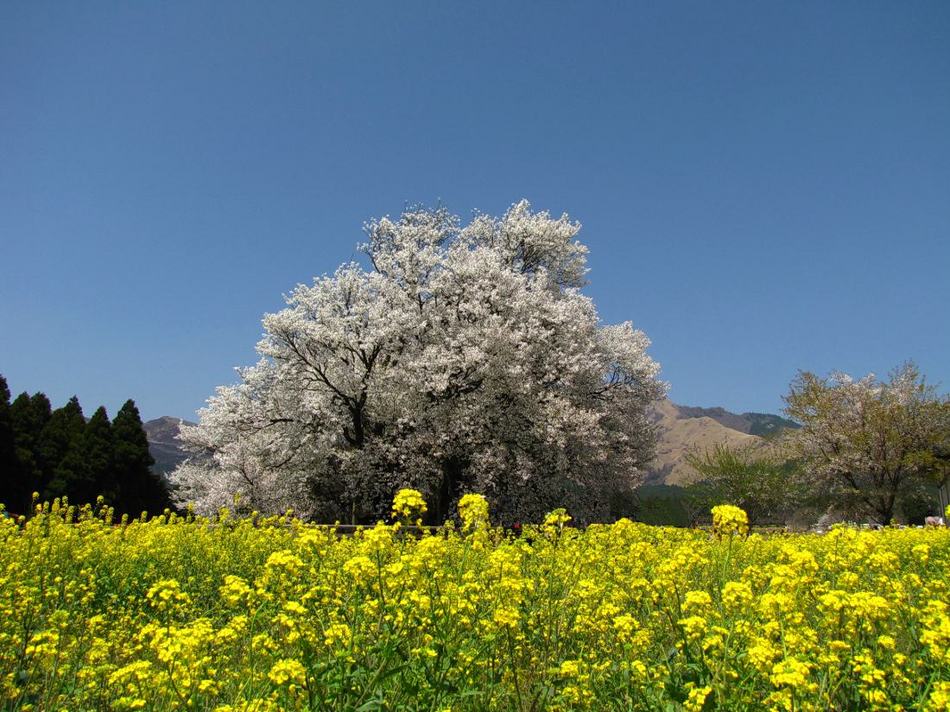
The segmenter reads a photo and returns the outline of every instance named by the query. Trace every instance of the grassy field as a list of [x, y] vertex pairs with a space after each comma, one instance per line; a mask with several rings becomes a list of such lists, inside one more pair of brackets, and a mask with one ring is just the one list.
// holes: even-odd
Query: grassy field
[[[114, 525], [106, 514], [48, 504], [27, 521], [0, 519], [0, 667], [4, 710], [278, 710], [452, 710], [947, 709], [950, 702], [950, 533], [947, 529], [862, 531], [839, 527], [824, 535], [742, 535], [741, 518], [720, 517], [718, 536], [702, 531], [650, 527], [623, 520], [578, 531], [559, 512], [517, 537], [489, 526], [480, 499], [467, 498], [463, 525], [417, 537], [399, 525], [370, 528], [347, 537], [285, 517], [234, 519], [226, 511], [214, 520], [171, 515]], [[395, 506], [407, 523], [422, 505], [404, 496]]]

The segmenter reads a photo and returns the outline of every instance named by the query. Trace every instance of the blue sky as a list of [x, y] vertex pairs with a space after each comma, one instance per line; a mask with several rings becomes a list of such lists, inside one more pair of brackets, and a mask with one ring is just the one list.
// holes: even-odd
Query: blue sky
[[630, 319], [650, 336], [675, 402], [776, 412], [796, 370], [882, 372], [913, 358], [930, 380], [950, 384], [950, 2], [937, 2], [651, 3], [11, 3], [0, 3], [0, 365], [14, 392], [43, 390], [59, 405], [76, 392], [89, 413], [102, 402], [113, 412], [131, 396], [147, 419], [165, 414], [190, 417], [219, 384], [235, 381], [233, 366], [252, 364], [263, 313], [281, 308], [282, 294], [354, 257], [363, 221], [413, 204], [441, 202], [465, 217], [475, 209], [497, 214], [522, 196], [553, 213], [567, 212], [585, 225], [580, 238], [591, 248], [588, 292], [608, 323]]

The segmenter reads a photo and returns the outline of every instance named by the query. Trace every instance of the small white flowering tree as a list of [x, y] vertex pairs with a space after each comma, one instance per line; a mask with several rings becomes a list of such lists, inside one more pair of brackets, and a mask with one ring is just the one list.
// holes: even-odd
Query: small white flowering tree
[[453, 504], [464, 492], [484, 492], [501, 522], [537, 518], [557, 506], [568, 506], [580, 519], [603, 516], [610, 493], [637, 485], [642, 468], [652, 459], [656, 433], [645, 411], [664, 391], [657, 364], [645, 353], [650, 340], [629, 323], [603, 327], [591, 300], [580, 293], [586, 274], [586, 248], [575, 239], [580, 226], [564, 216], [555, 219], [521, 201], [500, 218], [478, 215], [466, 226], [443, 209], [412, 209], [395, 219], [385, 218], [367, 224], [369, 269], [350, 263], [309, 286], [299, 285], [287, 299], [287, 309], [265, 316], [259, 363], [240, 372], [240, 384], [218, 388], [195, 427], [181, 429], [183, 442], [194, 456], [171, 475], [180, 500], [207, 511], [229, 503], [238, 491], [247, 506], [270, 512], [290, 506], [314, 517], [364, 521], [386, 516], [393, 493], [402, 486], [418, 488], [430, 503], [431, 520], [448, 518]]
[[948, 437], [947, 399], [938, 395], [933, 387], [928, 385], [914, 364], [908, 363], [892, 372], [888, 381], [880, 381], [872, 374], [858, 380], [837, 371], [825, 379], [808, 372], [800, 373], [785, 397], [787, 415], [803, 425], [793, 435], [815, 484], [826, 487], [847, 507], [858, 510], [885, 525], [892, 519], [899, 496], [915, 481], [934, 476], [939, 466], [935, 453]]

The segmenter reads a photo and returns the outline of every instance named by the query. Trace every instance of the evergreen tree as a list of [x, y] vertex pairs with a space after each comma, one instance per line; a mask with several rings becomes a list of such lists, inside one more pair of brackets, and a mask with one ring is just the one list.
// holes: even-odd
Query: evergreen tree
[[44, 500], [68, 495], [75, 504], [90, 500], [90, 483], [84, 457], [84, 434], [86, 423], [78, 398], [74, 395], [66, 405], [55, 410], [41, 433], [39, 448], [39, 454], [46, 476], [46, 485], [41, 494]]
[[152, 513], [160, 512], [169, 505], [170, 501], [164, 480], [153, 474], [149, 468], [155, 463], [149, 451], [147, 437], [137, 407], [131, 398], [121, 408], [112, 423], [115, 442], [115, 460], [119, 494], [115, 505], [118, 512], [136, 516], [145, 511]]
[[44, 464], [39, 454], [40, 444], [43, 431], [51, 417], [51, 403], [44, 393], [37, 393], [32, 396], [25, 392], [19, 395], [10, 406], [10, 421], [14, 438], [17, 466], [16, 480], [19, 484], [12, 493], [8, 505], [11, 511], [22, 513], [29, 513], [33, 491], [41, 492], [45, 489], [46, 479]]
[[26, 490], [29, 486], [23, 479], [20, 466], [16, 456], [16, 449], [10, 411], [10, 392], [5, 378], [0, 374], [0, 501], [14, 511], [19, 512], [30, 493]]
[[86, 425], [84, 436], [84, 457], [90, 491], [70, 493], [70, 497], [78, 497], [77, 501], [92, 501], [101, 494], [109, 504], [114, 504], [118, 495], [118, 480], [115, 459], [115, 440], [111, 423], [104, 406], [100, 406]]

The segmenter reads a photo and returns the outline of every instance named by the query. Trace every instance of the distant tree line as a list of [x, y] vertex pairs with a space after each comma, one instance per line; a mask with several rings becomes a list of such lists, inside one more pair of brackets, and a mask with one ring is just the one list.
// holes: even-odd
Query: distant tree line
[[136, 516], [143, 511], [160, 512], [171, 504], [165, 481], [151, 472], [150, 468], [154, 461], [149, 452], [147, 437], [134, 400], [128, 399], [111, 422], [105, 408], [100, 406], [87, 421], [76, 396], [54, 411], [47, 396], [40, 392], [30, 395], [25, 392], [12, 401], [6, 380], [0, 375], [0, 500], [9, 512], [20, 514], [30, 512], [34, 491], [43, 501], [65, 496], [74, 504], [93, 502], [100, 496], [120, 514]]

